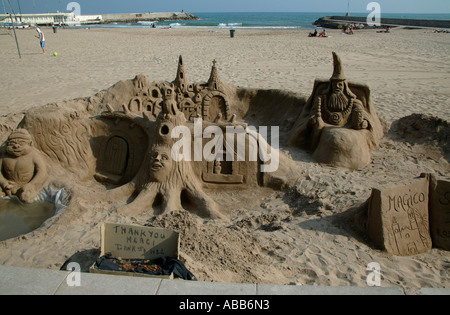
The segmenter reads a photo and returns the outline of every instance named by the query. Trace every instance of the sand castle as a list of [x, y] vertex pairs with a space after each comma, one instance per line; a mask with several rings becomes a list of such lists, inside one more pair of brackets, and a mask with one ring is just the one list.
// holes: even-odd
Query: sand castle
[[[81, 183], [94, 181], [106, 188], [105, 194], [88, 198], [119, 201], [120, 206], [110, 209], [123, 216], [138, 216], [144, 213], [157, 214], [183, 209], [209, 219], [226, 219], [221, 210], [221, 204], [209, 195], [213, 191], [249, 189], [255, 187], [284, 188], [291, 180], [298, 181], [299, 171], [290, 168], [290, 162], [279, 149], [280, 144], [310, 150], [316, 162], [352, 170], [366, 166], [371, 160], [371, 150], [377, 147], [383, 136], [383, 130], [372, 101], [370, 87], [346, 80], [342, 59], [333, 52], [334, 70], [330, 80], [316, 80], [310, 97], [284, 91], [246, 89], [226, 84], [220, 80], [216, 60], [212, 66], [208, 82], [192, 83], [188, 82], [183, 57], [179, 57], [177, 76], [173, 82], [151, 82], [146, 75], [138, 75], [132, 80], [122, 81], [90, 98], [69, 101], [63, 106], [53, 104], [29, 110], [10, 137], [11, 142], [16, 134], [27, 135], [28, 146], [33, 141], [32, 158], [27, 159], [23, 167], [12, 172], [11, 156], [2, 160], [5, 179], [16, 182], [18, 188], [11, 189], [8, 183], [1, 182], [5, 194], [16, 194], [25, 202], [32, 201], [39, 189], [47, 185], [71, 186], [70, 180]], [[267, 136], [267, 126], [271, 126], [271, 135]], [[32, 182], [33, 190], [26, 189]], [[258, 124], [259, 129], [248, 124]]]
[[[128, 206], [135, 212], [150, 208], [156, 199], [163, 199], [163, 209], [181, 209], [181, 194], [196, 206], [203, 213], [213, 217], [219, 217], [213, 201], [202, 192], [201, 185], [264, 185], [264, 177], [271, 177], [257, 168], [266, 162], [260, 159], [265, 152], [260, 152], [258, 142], [265, 141], [263, 137], [249, 131], [242, 115], [241, 92], [221, 81], [214, 60], [209, 80], [205, 83], [192, 84], [188, 81], [182, 57], [180, 56], [177, 74], [174, 82], [150, 82], [146, 76], [138, 75], [133, 81], [120, 83], [107, 92], [93, 98], [84, 110], [47, 108], [30, 111], [23, 120], [22, 127], [34, 136], [37, 148], [51, 160], [77, 175], [81, 179], [95, 179], [100, 182], [122, 187], [112, 191], [110, 195], [124, 194], [130, 190], [138, 192], [137, 198]], [[329, 82], [317, 81], [311, 96], [290, 133], [289, 144], [306, 144], [308, 148], [315, 149], [314, 156], [317, 161], [343, 167], [358, 168], [370, 163], [370, 149], [377, 145], [382, 135], [380, 123], [370, 98], [370, 89], [366, 86], [351, 84], [346, 81], [342, 62], [334, 52], [334, 73]], [[171, 133], [178, 127], [185, 127], [195, 135], [195, 120], [200, 121], [201, 135], [210, 127], [214, 129], [213, 136], [232, 130], [237, 135], [217, 140], [223, 141], [223, 148], [214, 146], [213, 157], [205, 160], [197, 157], [188, 162], [172, 163], [171, 150], [177, 141]], [[245, 137], [245, 143], [240, 149], [234, 140], [239, 135]], [[197, 139], [192, 138], [186, 150], [199, 144]], [[208, 142], [203, 136], [200, 146], [203, 153]], [[161, 154], [168, 157], [165, 166], [159, 158]], [[192, 152], [184, 152], [188, 159]], [[278, 169], [277, 164], [271, 174]], [[264, 112], [263, 103], [260, 110]], [[123, 209], [124, 213], [132, 211]]]
[[[203, 192], [202, 186], [256, 186], [262, 183], [264, 175], [258, 168], [264, 163], [258, 156], [258, 141], [268, 147], [264, 139], [253, 132], [246, 132], [247, 124], [236, 119], [236, 114], [232, 115], [230, 103], [236, 98], [236, 91], [220, 81], [215, 60], [207, 83], [190, 84], [187, 80], [181, 55], [176, 79], [172, 82], [150, 82], [146, 76], [139, 75], [133, 80], [122, 82], [92, 98], [85, 105], [75, 100], [76, 106], [63, 108], [49, 106], [29, 111], [20, 124], [23, 130], [27, 130], [34, 136], [36, 148], [46, 156], [46, 163], [54, 170], [60, 166], [59, 172], [69, 172], [82, 181], [94, 179], [112, 188], [108, 191], [108, 198], [133, 198], [131, 202], [118, 211], [126, 215], [136, 215], [155, 206], [162, 212], [166, 210], [183, 209], [185, 203], [200, 214], [214, 219], [221, 216], [214, 201]], [[172, 148], [180, 140], [173, 138], [172, 132], [178, 127], [184, 127], [189, 133], [188, 147], [200, 145], [201, 158], [190, 161], [173, 161]], [[242, 146], [244, 157], [238, 159], [238, 142], [224, 137], [229, 127], [245, 142]], [[202, 156], [209, 142], [211, 158], [204, 160]], [[256, 151], [256, 158], [250, 159], [250, 150]], [[210, 128], [210, 141], [203, 135]], [[199, 127], [200, 139], [191, 138], [191, 134], [195, 137]]]

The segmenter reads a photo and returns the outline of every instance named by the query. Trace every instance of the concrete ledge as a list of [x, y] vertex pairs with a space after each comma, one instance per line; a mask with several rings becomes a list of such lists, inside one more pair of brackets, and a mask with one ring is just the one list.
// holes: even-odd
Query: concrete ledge
[[[259, 295], [263, 296], [274, 295], [406, 295], [401, 288], [391, 287], [327, 287], [284, 285], [250, 284], [222, 283], [212, 282], [190, 281], [108, 275], [84, 273], [80, 273], [80, 286], [68, 286], [75, 279], [74, 274], [68, 271], [63, 271], [4, 266], [0, 266], [0, 295], [185, 295], [198, 296], [211, 295], [244, 296]], [[424, 295], [450, 295], [450, 289], [440, 288], [423, 288], [418, 291]]]
[[257, 294], [260, 295], [404, 295], [402, 288], [388, 287], [324, 287], [314, 286], [274, 285], [259, 284]]
[[450, 289], [446, 288], [421, 288], [419, 292], [423, 295], [450, 295]]
[[14, 267], [0, 266], [0, 295], [48, 295], [55, 294], [60, 285], [64, 282], [69, 273], [70, 272], [55, 271], [43, 269], [35, 269]]
[[240, 284], [226, 283], [210, 282], [192, 281], [170, 280], [162, 280], [160, 288], [158, 291], [158, 295], [241, 295], [256, 295], [256, 284]]
[[156, 294], [161, 283], [161, 279], [121, 276], [108, 275], [85, 273], [81, 273], [80, 280], [80, 286], [69, 286], [65, 280], [56, 291], [55, 295], [156, 295]]

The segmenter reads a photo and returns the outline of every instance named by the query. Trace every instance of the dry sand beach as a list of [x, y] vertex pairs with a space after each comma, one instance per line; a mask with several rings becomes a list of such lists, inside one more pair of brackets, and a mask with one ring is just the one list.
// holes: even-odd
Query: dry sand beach
[[[0, 88], [0, 118], [3, 125], [13, 126], [20, 122], [23, 112], [32, 108], [73, 99], [92, 96], [122, 80], [132, 79], [138, 74], [146, 74], [150, 81], [173, 81], [176, 75], [178, 55], [183, 55], [188, 80], [192, 82], [207, 81], [212, 61], [216, 59], [222, 81], [235, 86], [262, 89], [282, 89], [309, 96], [316, 78], [329, 79], [332, 73], [332, 51], [337, 51], [343, 60], [348, 80], [371, 85], [375, 109], [383, 121], [386, 134], [379, 148], [372, 152], [372, 162], [364, 168], [354, 171], [318, 165], [304, 150], [281, 147], [287, 158], [280, 167], [292, 168], [291, 185], [283, 191], [260, 188], [244, 192], [209, 193], [223, 206], [228, 221], [204, 219], [185, 211], [174, 211], [155, 217], [148, 215], [124, 218], [111, 210], [112, 203], [94, 198], [105, 193], [104, 187], [90, 180], [77, 188], [90, 198], [73, 200], [77, 205], [64, 213], [52, 223], [29, 234], [0, 243], [0, 264], [4, 265], [59, 269], [69, 259], [81, 262], [86, 270], [98, 254], [100, 245], [99, 226], [104, 221], [168, 227], [181, 230], [181, 256], [188, 268], [199, 280], [212, 281], [304, 285], [349, 286], [366, 286], [367, 265], [374, 261], [381, 265], [382, 286], [400, 286], [412, 295], [421, 287], [449, 288], [450, 284], [450, 252], [437, 249], [411, 257], [397, 257], [373, 248], [365, 236], [358, 232], [352, 219], [353, 210], [366, 201], [373, 187], [390, 187], [425, 173], [449, 176], [450, 70], [450, 38], [448, 34], [436, 34], [429, 30], [394, 30], [389, 34], [379, 34], [372, 30], [357, 31], [352, 37], [335, 30], [329, 31], [330, 38], [308, 38], [308, 30], [237, 30], [235, 38], [231, 38], [227, 29], [174, 29], [101, 29], [59, 30], [56, 34], [45, 28], [47, 55], [42, 54], [34, 30], [17, 30], [22, 59], [18, 58], [14, 38], [7, 35], [0, 36], [0, 62], [3, 78]], [[420, 137], [407, 135], [396, 128], [398, 120], [415, 113], [446, 120], [439, 131], [424, 118], [418, 122], [421, 129]], [[9, 133], [2, 129], [1, 140], [5, 141]]]

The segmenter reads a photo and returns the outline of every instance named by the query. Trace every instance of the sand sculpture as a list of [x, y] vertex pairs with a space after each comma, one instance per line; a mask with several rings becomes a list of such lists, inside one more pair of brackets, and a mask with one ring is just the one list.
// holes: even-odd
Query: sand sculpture
[[162, 211], [173, 209], [182, 209], [181, 200], [182, 196], [195, 204], [198, 210], [207, 217], [216, 218], [220, 217], [214, 201], [204, 193], [200, 181], [196, 176], [191, 163], [185, 161], [175, 162], [172, 157], [172, 147], [175, 141], [170, 135], [174, 127], [184, 125], [186, 121], [185, 115], [179, 110], [174, 95], [174, 89], [170, 86], [166, 86], [162, 88], [163, 95], [162, 108], [155, 122], [147, 118], [141, 119], [124, 107], [124, 112], [114, 112], [111, 107], [108, 113], [103, 114], [103, 117], [110, 119], [124, 119], [134, 123], [147, 133], [148, 151], [143, 160], [142, 165], [136, 176], [130, 183], [119, 190], [126, 190], [130, 187], [138, 193], [137, 197], [130, 203], [118, 211], [126, 215], [136, 214], [151, 208], [158, 196], [162, 201]]
[[393, 255], [402, 256], [410, 256], [426, 252], [433, 248], [450, 249], [449, 224], [450, 209], [449, 205], [450, 195], [450, 182], [443, 179], [438, 179], [435, 174], [422, 173], [420, 177], [413, 179], [406, 184], [382, 189], [373, 188], [371, 196], [361, 207], [357, 219], [363, 227], [363, 231], [377, 248], [382, 249]]
[[[373, 106], [369, 88], [364, 85], [347, 82], [339, 55], [333, 53], [334, 71], [330, 81], [316, 80], [312, 94], [308, 99], [301, 95], [278, 90], [255, 90], [236, 87], [226, 84], [220, 80], [216, 61], [214, 60], [208, 82], [191, 84], [187, 79], [183, 59], [180, 55], [176, 79], [172, 82], [150, 82], [146, 75], [138, 75], [132, 80], [122, 81], [92, 97], [70, 101], [65, 104], [53, 104], [29, 110], [17, 127], [10, 135], [6, 144], [6, 154], [1, 160], [0, 184], [6, 196], [17, 195], [23, 202], [31, 202], [45, 186], [57, 182], [60, 187], [72, 181], [80, 183], [95, 182], [106, 187], [106, 193], [98, 198], [115, 202], [111, 209], [125, 216], [137, 216], [143, 213], [157, 214], [183, 209], [208, 218], [226, 218], [210, 193], [230, 189], [239, 190], [263, 186], [281, 189], [290, 176], [296, 181], [298, 177], [288, 160], [280, 154], [279, 168], [264, 173], [264, 168], [274, 160], [278, 145], [259, 134], [257, 129], [249, 130], [248, 121], [264, 124], [281, 125], [281, 137], [287, 139], [285, 144], [299, 145], [314, 151], [313, 156], [319, 162], [352, 169], [362, 167], [370, 162], [370, 149], [377, 146], [383, 134], [381, 124]], [[369, 203], [371, 211], [365, 210], [367, 228], [366, 232], [377, 245], [396, 255], [411, 255], [426, 251], [432, 247], [428, 224], [430, 220], [434, 239], [440, 238], [439, 247], [448, 249], [448, 224], [441, 224], [448, 211], [448, 182], [434, 180], [430, 205], [439, 210], [430, 214], [425, 206], [400, 212], [403, 198], [395, 201], [396, 196], [405, 196], [403, 190], [374, 191]], [[428, 195], [422, 192], [428, 189], [428, 180], [422, 180], [415, 186], [403, 188], [410, 194], [415, 188], [418, 192], [412, 195], [412, 201], [428, 206]], [[230, 138], [224, 136], [230, 129], [234, 132]], [[200, 159], [195, 151], [200, 147]]]
[[313, 156], [318, 162], [351, 169], [358, 169], [370, 163], [370, 150], [378, 145], [383, 135], [382, 127], [372, 102], [371, 91], [368, 86], [347, 81], [342, 61], [337, 54], [333, 51], [334, 71], [329, 81], [316, 80], [314, 86], [312, 94], [294, 126], [289, 140], [289, 144], [314, 151]]
[[[212, 218], [222, 217], [215, 202], [203, 190], [203, 186], [256, 184], [259, 173], [257, 169], [258, 161], [237, 161], [218, 156], [218, 151], [214, 160], [206, 161], [202, 159], [197, 161], [189, 160], [173, 161], [172, 147], [179, 139], [173, 137], [173, 130], [178, 127], [184, 127], [189, 133], [189, 142], [196, 142], [191, 136], [196, 134], [194, 120], [202, 118], [201, 135], [208, 126], [214, 126], [225, 132], [225, 127], [246, 126], [241, 122], [236, 122], [236, 116], [231, 114], [226, 87], [219, 79], [216, 63], [214, 60], [210, 78], [207, 83], [192, 85], [187, 82], [182, 56], [180, 56], [177, 76], [173, 83], [151, 84], [145, 76], [136, 77], [135, 85], [144, 93], [138, 92], [128, 105], [122, 106], [122, 111], [115, 111], [111, 105], [107, 105], [108, 111], [101, 114], [101, 120], [113, 121], [115, 125], [124, 120], [138, 129], [141, 139], [138, 146], [145, 148], [140, 167], [131, 181], [111, 191], [111, 195], [126, 195], [132, 192], [137, 196], [133, 201], [121, 208], [119, 212], [128, 215], [135, 215], [152, 208], [160, 208], [161, 213], [167, 210], [190, 208], [202, 215]], [[109, 170], [109, 173], [120, 174], [127, 161], [123, 160], [122, 163], [118, 162], [115, 170]], [[112, 179], [109, 175], [105, 177], [97, 174], [96, 177], [99, 181]], [[114, 134], [110, 139], [121, 143]], [[207, 143], [201, 139], [202, 151]], [[223, 149], [229, 154], [230, 148], [226, 150], [226, 142]], [[129, 142], [125, 141], [122, 146], [127, 147]], [[235, 146], [231, 151], [234, 156]], [[108, 145], [105, 152], [109, 151]]]
[[[258, 143], [264, 142], [265, 148], [271, 147], [255, 133], [245, 131], [247, 124], [232, 114], [230, 103], [236, 100], [236, 89], [221, 82], [215, 60], [208, 81], [191, 85], [187, 80], [181, 55], [176, 78], [173, 82], [150, 82], [146, 76], [140, 74], [133, 80], [123, 81], [91, 98], [74, 100], [68, 107], [52, 104], [28, 111], [14, 134], [31, 133], [35, 141], [35, 148], [43, 153], [46, 163], [50, 165], [50, 180], [64, 181], [68, 174], [72, 174], [80, 182], [94, 180], [108, 187], [107, 199], [125, 201], [117, 211], [124, 215], [137, 215], [145, 211], [152, 211], [156, 214], [175, 209], [187, 209], [205, 217], [214, 218], [222, 217], [215, 202], [203, 189], [247, 187], [263, 185], [264, 179], [271, 176], [262, 174], [260, 168], [264, 163], [256, 152], [257, 159], [250, 160], [250, 151], [259, 149]], [[199, 145], [201, 154], [208, 148], [214, 158], [173, 161], [172, 148], [183, 137], [174, 138], [172, 134], [176, 127], [183, 127], [188, 136], [189, 147]], [[238, 159], [238, 141], [230, 141], [224, 135], [229, 127], [237, 130], [234, 139], [244, 139], [245, 159]], [[35, 180], [41, 180], [42, 161], [36, 159], [33, 160], [36, 173]], [[36, 194], [31, 195], [25, 186], [25, 194], [14, 189], [24, 200], [31, 201]], [[32, 157], [38, 154], [34, 152], [26, 168], [30, 168], [26, 180], [31, 180]], [[204, 136], [208, 128], [213, 128], [208, 137]], [[187, 153], [184, 148], [177, 148], [182, 155]], [[10, 159], [2, 164], [10, 167]], [[4, 187], [9, 188], [5, 182]]]
[[[46, 163], [51, 165], [49, 177], [53, 180], [63, 180], [69, 172], [80, 182], [94, 180], [108, 188], [105, 199], [124, 201], [116, 210], [123, 215], [138, 215], [143, 212], [162, 213], [168, 210], [185, 209], [210, 218], [222, 218], [220, 207], [206, 191], [264, 186], [283, 188], [287, 177], [297, 175], [288, 165], [282, 162], [275, 169], [265, 168], [278, 159], [278, 139], [268, 141], [257, 128], [248, 128], [248, 117], [258, 123], [278, 126], [289, 120], [293, 123], [281, 126], [283, 139], [290, 135], [290, 143], [303, 143], [316, 150], [314, 156], [321, 162], [352, 168], [364, 166], [370, 159], [370, 148], [376, 145], [382, 135], [380, 123], [373, 107], [368, 87], [347, 82], [340, 58], [334, 53], [334, 74], [329, 82], [316, 81], [313, 92], [308, 101], [301, 95], [275, 90], [260, 91], [231, 86], [220, 80], [216, 61], [213, 61], [209, 81], [193, 84], [188, 81], [183, 60], [180, 55], [176, 79], [172, 82], [151, 82], [146, 75], [138, 75], [135, 79], [122, 81], [90, 98], [73, 100], [62, 106], [52, 104], [28, 111], [19, 126], [33, 135], [35, 148], [44, 154]], [[33, 166], [37, 170], [42, 169], [40, 161]], [[31, 195], [22, 193], [24, 199], [31, 200]], [[35, 180], [42, 178], [40, 172], [36, 172]], [[184, 158], [174, 160], [174, 154]], [[234, 133], [228, 138], [230, 127]]]
[[423, 178], [414, 181], [408, 185], [383, 190], [373, 189], [372, 195], [369, 201], [368, 218], [368, 235], [377, 247], [381, 248], [394, 255], [403, 256], [408, 256], [426, 252], [432, 248], [432, 242], [429, 227], [429, 208], [428, 210], [429, 198], [428, 194], [429, 186], [429, 182], [427, 178]]
[[0, 161], [0, 185], [3, 190], [4, 196], [10, 196], [17, 195], [21, 201], [28, 203], [32, 201], [38, 194], [42, 188], [47, 178], [47, 167], [40, 153], [33, 146], [32, 138], [28, 131], [24, 129], [17, 129], [11, 133], [7, 141], [6, 154]]
[[450, 181], [439, 180], [435, 177], [431, 176], [430, 193], [430, 228], [434, 246], [447, 250], [450, 250]]

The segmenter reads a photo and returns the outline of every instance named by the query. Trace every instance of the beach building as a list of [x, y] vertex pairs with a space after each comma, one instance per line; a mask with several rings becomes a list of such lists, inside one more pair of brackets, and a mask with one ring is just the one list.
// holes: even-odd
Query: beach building
[[74, 25], [91, 24], [100, 23], [103, 22], [102, 15], [75, 15], [73, 12], [69, 13], [62, 13], [59, 12], [55, 13], [31, 14], [21, 14], [13, 16], [13, 21], [8, 14], [0, 14], [0, 26], [11, 26], [13, 22], [17, 25], [29, 25], [31, 26], [42, 25], [42, 26], [55, 24], [56, 25]]
[[[187, 12], [166, 12], [144, 13], [107, 14], [101, 15], [75, 15], [74, 12], [66, 13], [55, 13], [29, 14], [17, 14], [13, 16], [13, 21], [15, 26], [22, 27], [34, 26], [38, 25], [42, 26], [59, 25], [74, 26], [91, 24], [112, 23], [140, 23], [170, 20], [195, 20], [199, 18]], [[0, 14], [0, 26], [9, 27], [13, 25], [9, 14]]]

